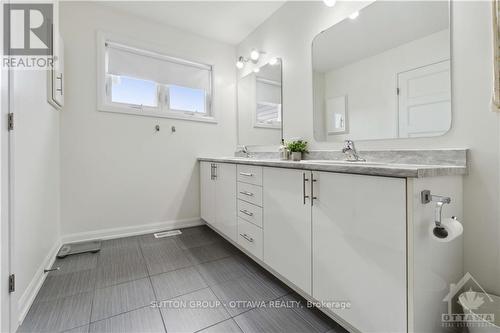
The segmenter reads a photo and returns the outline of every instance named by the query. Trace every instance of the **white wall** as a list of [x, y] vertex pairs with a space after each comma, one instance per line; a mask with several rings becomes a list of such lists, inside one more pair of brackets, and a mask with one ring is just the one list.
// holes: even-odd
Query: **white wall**
[[[442, 137], [430, 138], [366, 141], [357, 142], [357, 149], [451, 148], [458, 147], [470, 148], [470, 173], [464, 180], [465, 269], [473, 274], [487, 290], [500, 294], [500, 283], [499, 172], [500, 147], [499, 128], [499, 114], [490, 111], [493, 71], [491, 56], [492, 50], [491, 4], [487, 2], [454, 2], [452, 21], [452, 55], [453, 113], [452, 129]], [[284, 82], [284, 138], [304, 136], [314, 149], [341, 149], [341, 143], [317, 142], [313, 136], [311, 42], [316, 34], [334, 24], [367, 3], [357, 2], [338, 2], [334, 8], [328, 8], [321, 3], [288, 2], [238, 46], [238, 54], [247, 54], [252, 47], [266, 51], [270, 56], [283, 56]]]
[[[393, 138], [398, 137], [398, 108], [396, 95], [397, 81], [397, 74], [402, 72], [450, 59], [449, 29], [444, 30], [385, 51], [381, 53], [329, 71], [324, 74], [324, 90], [325, 100], [335, 97], [347, 95], [348, 113], [348, 135], [327, 135], [329, 141], [343, 142], [347, 137], [353, 140]], [[315, 117], [324, 110], [315, 110]], [[326, 135], [315, 136], [319, 140]], [[325, 125], [320, 127], [326, 132]], [[322, 130], [317, 128], [316, 133]]]
[[[178, 30], [146, 21], [91, 2], [63, 2], [60, 7], [61, 32], [65, 42], [66, 102], [61, 118], [61, 219], [63, 236], [81, 233], [98, 234], [103, 229], [139, 228], [147, 224], [199, 218], [199, 173], [196, 157], [208, 153], [221, 156], [233, 154], [236, 144], [235, 79], [236, 75], [234, 63], [236, 56], [234, 47]], [[184, 57], [214, 65], [215, 78], [214, 107], [218, 124], [206, 123], [99, 112], [96, 107], [96, 35], [98, 30], [114, 33], [143, 43], [150, 43], [168, 55]], [[153, 130], [156, 124], [161, 125], [161, 131], [157, 133]], [[172, 134], [170, 128], [173, 124], [178, 131]]]
[[13, 83], [11, 87], [12, 109], [15, 115], [13, 166], [14, 170], [13, 178], [14, 190], [13, 200], [14, 204], [13, 213], [14, 245], [13, 271], [16, 275], [16, 291], [15, 296], [19, 303], [18, 314], [22, 316], [30, 304], [43, 275], [44, 265], [47, 261], [47, 257], [53, 255], [60, 238], [60, 172], [59, 119], [60, 112], [52, 108], [47, 101], [47, 73], [43, 70], [16, 70], [13, 74]]

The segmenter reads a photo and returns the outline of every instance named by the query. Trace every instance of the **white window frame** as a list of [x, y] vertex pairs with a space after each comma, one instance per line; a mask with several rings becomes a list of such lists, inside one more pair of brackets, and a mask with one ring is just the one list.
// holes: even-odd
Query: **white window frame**
[[[202, 122], [217, 123], [213, 106], [214, 90], [214, 66], [173, 57], [165, 55], [159, 52], [151, 50], [151, 46], [146, 46], [137, 41], [132, 41], [128, 39], [111, 34], [102, 32], [97, 32], [97, 111], [118, 113], [154, 117], [167, 118]], [[111, 78], [106, 72], [106, 43], [112, 43], [131, 50], [145, 56], [149, 56], [183, 64], [189, 64], [201, 67], [209, 67], [211, 72], [210, 79], [210, 87], [205, 97], [205, 107], [206, 113], [202, 114], [196, 112], [181, 110], [169, 110], [168, 89], [169, 84], [157, 83], [157, 107], [142, 106], [115, 102], [111, 102]], [[147, 80], [147, 78], [137, 78]]]

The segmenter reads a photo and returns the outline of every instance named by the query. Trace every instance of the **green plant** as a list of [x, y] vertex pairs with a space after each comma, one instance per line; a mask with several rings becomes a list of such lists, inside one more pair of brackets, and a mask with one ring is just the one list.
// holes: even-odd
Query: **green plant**
[[306, 141], [300, 140], [296, 140], [288, 143], [287, 142], [287, 147], [290, 152], [295, 152], [308, 153], [308, 151], [307, 147], [308, 143]]

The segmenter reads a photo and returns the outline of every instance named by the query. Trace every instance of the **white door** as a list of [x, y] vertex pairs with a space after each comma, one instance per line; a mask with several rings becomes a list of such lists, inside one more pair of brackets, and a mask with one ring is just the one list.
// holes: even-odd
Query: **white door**
[[270, 266], [284, 277], [307, 293], [311, 293], [311, 210], [309, 197], [310, 189], [310, 172], [304, 172], [299, 170], [272, 168], [263, 168], [263, 186], [264, 262]]
[[216, 201], [215, 205], [216, 209], [215, 218], [216, 222], [215, 227], [228, 237], [236, 242], [238, 241], [237, 232], [237, 210], [236, 208], [237, 204], [236, 185], [237, 187], [236, 178], [236, 164], [217, 163], [216, 166], [216, 178], [215, 182], [216, 186]]
[[404, 72], [398, 74], [399, 126], [399, 137], [409, 137], [438, 136], [447, 132], [451, 125], [451, 91], [450, 68], [450, 60], [440, 62]]
[[[314, 185], [314, 194], [317, 198], [314, 202], [312, 213], [313, 283], [313, 297], [329, 306], [331, 311], [362, 332], [406, 332], [407, 311], [406, 304], [406, 187], [404, 179], [318, 172], [313, 172], [313, 177], [317, 180]], [[351, 307], [342, 309], [342, 304], [333, 302], [349, 302]]]
[[207, 162], [200, 162], [200, 191], [201, 195], [200, 199], [201, 203], [201, 218], [206, 222], [210, 224], [215, 224], [215, 189], [216, 191], [214, 178], [215, 173], [212, 167], [215, 163]]

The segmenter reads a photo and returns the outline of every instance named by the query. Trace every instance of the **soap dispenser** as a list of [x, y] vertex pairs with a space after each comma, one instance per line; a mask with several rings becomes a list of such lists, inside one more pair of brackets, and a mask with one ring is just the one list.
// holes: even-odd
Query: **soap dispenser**
[[288, 149], [285, 144], [284, 139], [282, 139], [282, 142], [279, 148], [280, 158], [282, 160], [289, 160], [290, 153]]

